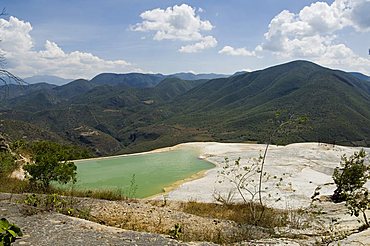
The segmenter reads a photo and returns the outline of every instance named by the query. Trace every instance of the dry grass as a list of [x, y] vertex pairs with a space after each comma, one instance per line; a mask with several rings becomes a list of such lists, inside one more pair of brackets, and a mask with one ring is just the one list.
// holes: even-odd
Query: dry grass
[[[210, 218], [225, 220], [230, 220], [243, 225], [257, 225], [266, 228], [270, 228], [286, 226], [288, 225], [288, 211], [264, 207], [258, 204], [244, 204], [246, 203], [231, 204], [203, 203], [192, 201], [182, 203], [181, 210], [187, 213]], [[263, 212], [263, 217], [262, 215], [261, 219], [259, 215]]]
[[115, 201], [122, 200], [128, 200], [128, 198], [124, 195], [122, 191], [118, 189], [116, 190], [82, 190], [66, 189], [54, 187], [51, 187], [47, 190], [45, 190], [40, 187], [30, 184], [27, 180], [21, 180], [14, 178], [0, 176], [0, 192], [7, 193], [19, 193], [17, 194], [26, 193], [53, 194], [56, 194], [64, 196], [85, 197], [99, 199]]
[[[263, 238], [271, 236], [274, 231], [269, 228], [264, 228], [243, 224], [239, 224], [233, 221], [222, 219], [203, 217], [183, 212], [169, 201], [169, 205], [162, 206], [160, 203], [136, 200], [132, 202], [120, 201], [122, 202], [97, 202], [92, 208], [91, 213], [97, 220], [102, 222], [106, 225], [117, 227], [130, 230], [140, 231], [153, 233], [166, 234], [182, 241], [206, 241], [221, 244], [226, 244]], [[176, 226], [182, 230], [177, 235], [174, 231]]]
[[[37, 196], [37, 209], [54, 210], [65, 214], [82, 218], [110, 226], [126, 229], [154, 233], [166, 234], [174, 237], [173, 230], [177, 224], [181, 227], [181, 232], [176, 239], [183, 241], [206, 241], [221, 244], [228, 244], [275, 236], [273, 228], [288, 225], [289, 212], [282, 210], [278, 210], [269, 208], [265, 208], [263, 219], [259, 221], [257, 227], [254, 218], [250, 213], [250, 206], [247, 204], [229, 204], [225, 205], [212, 203], [200, 203], [192, 201], [186, 202], [128, 200], [119, 190], [113, 191], [82, 191], [55, 189], [51, 189], [49, 195], [28, 195], [26, 199], [30, 200], [28, 204]], [[21, 184], [27, 188], [27, 182], [3, 182], [8, 185], [6, 189], [14, 188]], [[86, 197], [103, 199], [112, 201], [107, 201], [95, 199], [86, 199]], [[257, 212], [261, 211], [259, 206], [254, 204], [258, 208]], [[60, 198], [57, 194], [65, 196]], [[31, 210], [35, 205], [30, 206]]]
[[123, 193], [120, 189], [112, 190], [79, 190], [69, 189], [53, 188], [51, 193], [56, 193], [64, 196], [83, 197], [99, 199], [114, 201], [127, 200], [129, 200]]
[[[67, 201], [81, 201], [76, 203], [67, 203], [61, 207], [57, 207], [57, 211], [65, 214], [87, 219], [107, 225], [131, 230], [172, 235], [175, 225], [179, 225], [182, 230], [177, 239], [184, 241], [207, 241], [222, 244], [227, 244], [261, 238], [274, 236], [274, 228], [279, 227], [292, 226], [291, 216], [297, 214], [293, 211], [288, 211], [262, 207], [258, 204], [228, 204], [202, 203], [193, 201], [183, 202], [159, 201], [145, 201], [129, 199], [122, 194], [121, 190], [84, 190], [64, 189], [52, 187], [45, 196], [54, 199], [56, 194], [68, 197]], [[28, 182], [10, 178], [0, 178], [0, 192], [17, 193], [31, 192], [36, 193], [46, 193], [30, 186]], [[264, 208], [263, 218], [256, 222], [257, 215], [259, 215]], [[72, 197], [95, 198], [86, 200]], [[111, 201], [94, 200], [102, 199]]]
[[28, 182], [14, 178], [0, 176], [0, 192], [9, 193], [20, 193], [27, 192], [29, 187]]

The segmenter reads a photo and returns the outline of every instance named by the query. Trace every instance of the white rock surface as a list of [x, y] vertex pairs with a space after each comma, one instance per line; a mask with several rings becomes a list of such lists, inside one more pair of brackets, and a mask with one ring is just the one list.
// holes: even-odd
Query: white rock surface
[[[268, 181], [263, 183], [263, 189], [268, 188], [268, 192], [264, 193], [265, 199], [268, 205], [278, 208], [296, 208], [305, 207], [309, 205], [316, 188], [321, 185], [320, 195], [327, 195], [332, 194], [335, 188], [332, 178], [334, 168], [338, 166], [343, 154], [349, 156], [362, 148], [348, 147], [318, 143], [298, 143], [285, 146], [278, 146], [272, 145], [269, 147], [265, 165], [265, 170], [271, 177], [276, 176], [277, 180], [272, 178]], [[229, 159], [231, 164], [240, 157], [242, 165], [247, 165], [264, 152], [265, 145], [261, 144], [247, 144], [225, 143], [205, 142], [207, 143], [191, 143], [181, 144], [175, 147], [180, 148], [183, 146], [191, 146], [199, 150], [201, 157], [215, 164], [215, 168], [211, 169], [206, 172], [205, 176], [199, 179], [184, 183], [174, 190], [166, 194], [168, 200], [193, 200], [207, 202], [211, 202], [215, 200], [214, 195], [218, 193], [225, 196], [232, 191], [235, 201], [239, 201], [243, 198], [236, 192], [235, 187], [227, 181], [219, 183], [217, 182], [222, 179], [218, 175], [225, 163], [225, 156]], [[279, 177], [283, 178], [283, 185], [277, 188], [276, 184]], [[366, 152], [370, 153], [370, 148], [365, 149]], [[365, 184], [370, 188], [370, 183]]]

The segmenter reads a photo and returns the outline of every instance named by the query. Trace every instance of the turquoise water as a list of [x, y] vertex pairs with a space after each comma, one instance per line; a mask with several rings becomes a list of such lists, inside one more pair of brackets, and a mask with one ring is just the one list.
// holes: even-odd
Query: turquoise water
[[176, 182], [189, 177], [201, 171], [214, 167], [214, 165], [198, 158], [199, 154], [195, 148], [187, 146], [168, 151], [157, 153], [151, 153], [139, 155], [135, 155], [112, 157], [101, 159], [94, 159], [75, 161], [77, 168], [77, 180], [76, 189], [93, 190], [103, 189], [106, 190], [121, 190], [126, 196], [133, 191], [131, 183], [133, 179], [133, 175], [135, 175], [134, 186], [138, 186], [133, 197], [141, 198], [148, 197], [163, 192], [163, 188], [167, 187]]

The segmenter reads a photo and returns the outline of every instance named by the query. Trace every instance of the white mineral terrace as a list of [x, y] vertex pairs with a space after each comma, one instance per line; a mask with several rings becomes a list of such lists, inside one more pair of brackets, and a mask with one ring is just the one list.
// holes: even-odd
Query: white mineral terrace
[[[277, 146], [273, 145], [269, 147], [265, 164], [265, 170], [270, 177], [268, 181], [264, 181], [262, 187], [264, 199], [269, 206], [280, 208], [296, 208], [305, 207], [309, 205], [316, 188], [320, 185], [320, 195], [329, 195], [333, 193], [335, 186], [332, 179], [332, 175], [335, 167], [339, 166], [342, 154], [349, 156], [362, 148], [346, 147], [342, 146], [318, 143], [297, 143], [285, 146]], [[191, 200], [207, 202], [211, 202], [215, 201], [215, 195], [221, 194], [225, 198], [231, 193], [235, 202], [242, 199], [232, 184], [226, 180], [222, 183], [217, 182], [223, 179], [218, 175], [225, 163], [225, 157], [229, 158], [229, 163], [234, 163], [235, 159], [241, 158], [240, 165], [249, 165], [265, 150], [265, 145], [259, 144], [219, 143], [210, 142], [198, 143], [177, 144], [174, 148], [186, 145], [196, 147], [201, 153], [200, 157], [214, 163], [216, 167], [207, 171], [204, 176], [198, 179], [186, 182], [164, 195], [159, 195], [154, 198], [163, 200], [163, 196], [170, 200], [182, 200], [186, 201]], [[284, 179], [279, 187], [276, 186], [280, 178]], [[367, 153], [370, 153], [370, 148], [364, 148]], [[365, 184], [370, 189], [370, 183]], [[257, 181], [257, 176], [253, 179]]]

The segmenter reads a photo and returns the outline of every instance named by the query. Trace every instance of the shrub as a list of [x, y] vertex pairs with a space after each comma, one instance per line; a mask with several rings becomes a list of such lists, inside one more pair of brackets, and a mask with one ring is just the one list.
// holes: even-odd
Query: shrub
[[63, 184], [66, 184], [70, 182], [76, 182], [76, 172], [77, 168], [73, 162], [65, 161], [58, 160], [57, 156], [55, 156], [51, 153], [46, 153], [40, 156], [37, 156], [36, 160], [34, 164], [28, 164], [24, 166], [24, 170], [28, 173], [30, 182], [36, 185], [41, 185], [42, 190], [49, 190], [50, 184], [53, 181]]
[[346, 206], [349, 210], [351, 215], [358, 217], [362, 213], [365, 223], [366, 228], [370, 227], [370, 225], [366, 216], [366, 210], [370, 208], [370, 199], [369, 192], [367, 188], [363, 187], [370, 177], [370, 167], [368, 163], [365, 163], [366, 152], [363, 149], [360, 151], [355, 153], [348, 158], [344, 155], [342, 156], [342, 160], [339, 167], [336, 168], [333, 174], [333, 179], [337, 187], [332, 197], [333, 201], [337, 202], [346, 201]]
[[340, 167], [335, 168], [333, 175], [333, 179], [337, 187], [332, 197], [333, 201], [338, 202], [346, 201], [348, 195], [361, 188], [366, 183], [370, 176], [370, 170], [369, 165], [365, 165], [365, 160], [366, 154], [363, 149], [358, 152], [356, 152], [348, 158], [344, 154], [341, 159]]
[[4, 177], [9, 175], [10, 174], [17, 168], [17, 164], [14, 157], [11, 153], [7, 152], [0, 152], [0, 176]]
[[22, 236], [22, 233], [20, 228], [14, 224], [9, 223], [9, 221], [4, 218], [3, 217], [0, 221], [0, 245], [7, 246], [12, 244], [18, 238], [16, 237]]
[[24, 170], [28, 173], [30, 182], [36, 186], [40, 186], [44, 190], [48, 190], [52, 181], [57, 182], [62, 184], [66, 184], [70, 182], [76, 182], [76, 174], [77, 167], [73, 162], [69, 161], [73, 156], [69, 151], [65, 149], [60, 145], [50, 142], [40, 142], [34, 144], [31, 149], [32, 149], [32, 161], [35, 163], [30, 163], [24, 166]]

